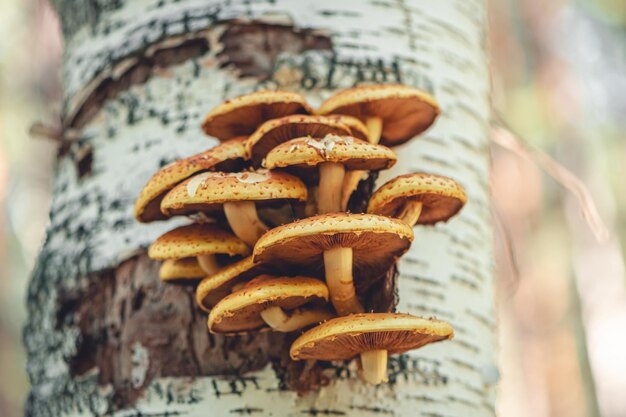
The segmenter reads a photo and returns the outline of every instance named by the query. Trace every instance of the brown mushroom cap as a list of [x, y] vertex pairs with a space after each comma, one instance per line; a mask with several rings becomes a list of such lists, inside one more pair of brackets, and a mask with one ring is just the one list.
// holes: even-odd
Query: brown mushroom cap
[[452, 326], [446, 322], [433, 319], [427, 319], [406, 314], [396, 313], [364, 313], [340, 317], [329, 320], [307, 331], [294, 341], [290, 350], [290, 355], [293, 360], [310, 359], [330, 361], [351, 359], [363, 352], [375, 350], [386, 350], [390, 354], [396, 354], [421, 347], [430, 343], [452, 338], [454, 334]]
[[390, 149], [382, 145], [377, 145], [348, 136], [338, 136], [330, 134], [321, 139], [306, 137], [293, 139], [277, 146], [268, 153], [265, 163], [268, 169], [291, 167], [298, 169], [313, 167], [321, 163], [328, 162], [342, 163], [346, 170], [378, 170], [387, 169], [394, 165], [397, 159], [395, 153]]
[[247, 281], [260, 274], [264, 270], [261, 266], [253, 262], [252, 256], [250, 256], [223, 268], [216, 274], [206, 277], [201, 281], [196, 290], [196, 300], [199, 307], [205, 311], [210, 312], [214, 305], [218, 303], [223, 298], [231, 293], [233, 286], [239, 283]]
[[383, 126], [380, 143], [389, 146], [394, 146], [405, 142], [430, 127], [440, 111], [437, 101], [429, 94], [421, 90], [405, 85], [386, 84], [382, 85], [370, 85], [356, 87], [341, 91], [323, 102], [318, 111], [321, 114], [343, 114], [353, 116], [365, 121], [369, 117], [380, 117], [383, 121]]
[[262, 236], [255, 245], [253, 254], [255, 262], [289, 270], [299, 270], [303, 267], [317, 275], [321, 275], [323, 268], [323, 251], [336, 247], [353, 248], [353, 272], [357, 287], [366, 279], [377, 278], [391, 266], [394, 261], [408, 249], [413, 238], [412, 228], [400, 220], [369, 214], [330, 213], [311, 217], [274, 228]]
[[210, 331], [218, 333], [232, 333], [255, 329], [265, 325], [260, 316], [261, 312], [271, 307], [278, 307], [288, 310], [292, 310], [305, 304], [314, 303], [324, 304], [328, 299], [328, 289], [324, 283], [316, 279], [305, 277], [292, 277], [290, 278], [276, 278], [264, 279], [249, 283], [246, 287], [227, 296], [215, 305], [209, 314], [208, 325]]
[[282, 143], [294, 138], [306, 136], [315, 137], [323, 137], [329, 134], [350, 135], [353, 130], [359, 134], [367, 131], [360, 121], [354, 118], [347, 116], [340, 117], [334, 116], [329, 117], [317, 115], [291, 115], [279, 119], [269, 120], [259, 127], [248, 139], [245, 144], [247, 155], [252, 161], [255, 166], [260, 166], [262, 160], [270, 150]]
[[148, 250], [148, 256], [155, 260], [177, 259], [191, 257], [214, 254], [226, 254], [231, 256], [240, 255], [247, 255], [249, 252], [248, 246], [237, 237], [214, 224], [192, 224], [174, 229], [162, 235], [155, 240]]
[[223, 203], [245, 201], [265, 202], [288, 199], [302, 201], [306, 201], [307, 195], [306, 186], [296, 177], [283, 172], [275, 172], [264, 170], [253, 172], [229, 173], [216, 173], [210, 172], [198, 174], [174, 187], [163, 199], [161, 205], [162, 212], [168, 216], [201, 212], [209, 213], [221, 210]]
[[238, 171], [244, 168], [245, 154], [244, 143], [248, 137], [239, 137], [227, 141], [206, 151], [174, 162], [162, 168], [149, 180], [140, 193], [136, 201], [134, 209], [134, 217], [141, 222], [147, 222], [166, 219], [160, 209], [160, 204], [165, 194], [177, 184], [195, 174], [204, 171]]
[[432, 224], [449, 219], [462, 209], [467, 200], [463, 187], [455, 181], [448, 177], [423, 173], [401, 175], [382, 185], [372, 196], [368, 206], [368, 212], [381, 215], [395, 217], [408, 200], [418, 201], [424, 204], [417, 224]]
[[293, 114], [305, 114], [313, 112], [303, 96], [297, 93], [281, 91], [258, 91], [253, 93], [238, 97], [220, 104], [208, 113], [202, 125], [203, 130], [207, 134], [223, 140], [238, 136], [251, 134], [265, 121]]
[[182, 282], [193, 281], [198, 282], [196, 281], [206, 276], [206, 274], [199, 264], [196, 257], [188, 257], [190, 258], [174, 259], [168, 259], [163, 262], [159, 270], [159, 277], [162, 281], [175, 282], [177, 281]]

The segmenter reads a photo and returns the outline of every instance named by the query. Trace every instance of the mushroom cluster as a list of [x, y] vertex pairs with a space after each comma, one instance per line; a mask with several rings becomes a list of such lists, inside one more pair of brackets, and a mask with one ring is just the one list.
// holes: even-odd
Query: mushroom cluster
[[412, 244], [414, 226], [434, 224], [452, 218], [467, 202], [463, 188], [450, 178], [424, 173], [401, 175], [378, 188], [371, 196], [365, 213], [348, 212], [349, 198], [365, 175], [392, 167], [398, 156], [389, 148], [405, 142], [425, 131], [440, 113], [436, 100], [429, 94], [408, 86], [390, 84], [350, 88], [334, 95], [314, 111], [302, 95], [290, 92], [260, 91], [222, 103], [208, 113], [201, 128], [222, 143], [213, 148], [165, 166], [149, 180], [136, 201], [134, 215], [140, 223], [186, 215], [194, 222], [167, 232], [150, 245], [148, 256], [161, 261], [160, 278], [165, 282], [194, 283], [198, 307], [207, 312], [209, 332], [227, 334], [264, 331], [299, 332], [289, 351], [292, 360], [348, 360], [359, 356], [364, 380], [376, 385], [387, 380], [387, 356], [453, 337], [452, 325], [439, 320], [397, 313], [367, 311], [363, 304], [365, 293], [389, 271]]

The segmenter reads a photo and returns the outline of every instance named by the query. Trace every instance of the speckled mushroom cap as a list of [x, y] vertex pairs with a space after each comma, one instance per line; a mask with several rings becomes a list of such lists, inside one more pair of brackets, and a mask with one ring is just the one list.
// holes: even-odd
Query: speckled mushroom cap
[[306, 201], [307, 195], [306, 186], [295, 176], [282, 172], [259, 170], [254, 172], [228, 173], [216, 173], [210, 172], [198, 174], [174, 187], [163, 199], [161, 205], [161, 211], [167, 216], [202, 212], [209, 213], [221, 210], [224, 202], [253, 201], [258, 203], [285, 199], [302, 201]]
[[252, 256], [250, 256], [223, 268], [217, 273], [203, 279], [198, 286], [196, 290], [196, 300], [199, 307], [205, 311], [209, 312], [215, 304], [230, 293], [234, 285], [247, 281], [259, 275], [264, 269], [262, 266], [254, 263]]
[[268, 153], [265, 163], [268, 169], [292, 167], [301, 170], [308, 167], [313, 167], [324, 162], [333, 162], [342, 163], [346, 170], [376, 170], [387, 169], [394, 165], [397, 159], [395, 153], [390, 149], [382, 145], [377, 145], [348, 136], [339, 136], [330, 134], [322, 138], [310, 138], [305, 137], [293, 139], [277, 146]]
[[255, 262], [300, 271], [303, 267], [315, 275], [322, 275], [323, 263], [323, 252], [334, 247], [349, 247], [353, 249], [353, 270], [357, 288], [360, 280], [376, 278], [390, 267], [396, 259], [408, 249], [413, 238], [412, 228], [402, 221], [387, 217], [368, 214], [331, 213], [311, 217], [274, 228], [263, 235], [256, 243], [253, 253]]
[[231, 256], [240, 255], [244, 256], [248, 254], [249, 250], [246, 244], [231, 233], [221, 228], [214, 224], [192, 224], [174, 229], [158, 237], [149, 248], [148, 253], [149, 257], [157, 260], [176, 259], [214, 254], [226, 254]]
[[383, 118], [383, 126], [380, 143], [389, 146], [394, 146], [405, 142], [430, 127], [440, 111], [437, 101], [429, 94], [421, 90], [409, 86], [392, 84], [384, 84], [382, 85], [370, 85], [356, 87], [341, 91], [323, 102], [318, 111], [321, 114], [341, 114], [353, 116], [363, 120], [373, 116]]
[[324, 283], [316, 279], [298, 276], [286, 278], [266, 278], [250, 283], [243, 288], [225, 297], [214, 306], [209, 315], [208, 326], [210, 331], [216, 333], [232, 333], [255, 329], [264, 326], [260, 313], [270, 307], [280, 307], [286, 310], [292, 310], [306, 304], [313, 303], [324, 304], [328, 299], [328, 289]]
[[159, 270], [159, 277], [162, 281], [175, 282], [196, 281], [206, 276], [206, 274], [199, 264], [196, 257], [188, 257], [190, 258], [174, 259], [168, 259], [163, 262]]
[[281, 91], [258, 91], [253, 93], [241, 96], [224, 102], [213, 109], [206, 115], [202, 127], [206, 134], [213, 136], [221, 140], [225, 140], [238, 136], [251, 134], [265, 121], [293, 114], [307, 114], [313, 112], [303, 96], [297, 93]]
[[271, 149], [282, 143], [294, 138], [306, 136], [315, 137], [323, 137], [329, 134], [350, 135], [353, 130], [359, 134], [367, 131], [359, 120], [348, 116], [338, 117], [331, 117], [316, 115], [291, 115], [279, 119], [269, 120], [259, 127], [248, 139], [245, 145], [248, 158], [250, 158], [255, 166], [260, 166], [263, 159]]
[[290, 350], [290, 355], [293, 360], [310, 359], [330, 361], [339, 360], [348, 360], [366, 351], [377, 350], [387, 350], [389, 354], [396, 354], [421, 347], [427, 344], [452, 338], [454, 334], [452, 326], [446, 322], [433, 319], [427, 319], [406, 314], [396, 313], [364, 313], [345, 316], [331, 319], [307, 331], [294, 341]]
[[154, 174], [141, 191], [136, 201], [134, 209], [134, 217], [141, 222], [148, 222], [167, 218], [160, 211], [160, 203], [165, 194], [177, 184], [195, 174], [202, 171], [238, 171], [244, 168], [245, 154], [244, 143], [247, 137], [239, 137], [227, 141], [204, 152], [174, 162], [164, 167]]
[[395, 217], [399, 214], [407, 200], [421, 201], [423, 205], [418, 224], [432, 224], [449, 219], [462, 209], [467, 200], [465, 192], [462, 186], [450, 178], [432, 174], [419, 173], [403, 175], [395, 178], [382, 185], [372, 196], [368, 206], [369, 213]]

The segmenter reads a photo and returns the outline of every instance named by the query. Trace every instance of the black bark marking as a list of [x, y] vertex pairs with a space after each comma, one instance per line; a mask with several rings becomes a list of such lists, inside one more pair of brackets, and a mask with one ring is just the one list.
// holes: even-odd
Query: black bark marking
[[[147, 49], [153, 44], [146, 44], [144, 48], [131, 55], [117, 61], [111, 60], [110, 66], [114, 68], [129, 60], [135, 60], [120, 76], [109, 75], [103, 79], [95, 81], [93, 85], [87, 87], [88, 95], [76, 110], [66, 116], [64, 123], [65, 128], [82, 128], [97, 114], [107, 100], [116, 97], [122, 92], [134, 85], [143, 84], [151, 77], [155, 70], [172, 66], [203, 55], [209, 50], [209, 44], [205, 36], [183, 40], [178, 46], [163, 46], [151, 55], [147, 55]], [[128, 123], [132, 124], [136, 122], [135, 113], [129, 110]], [[134, 108], [129, 105], [130, 110]]]

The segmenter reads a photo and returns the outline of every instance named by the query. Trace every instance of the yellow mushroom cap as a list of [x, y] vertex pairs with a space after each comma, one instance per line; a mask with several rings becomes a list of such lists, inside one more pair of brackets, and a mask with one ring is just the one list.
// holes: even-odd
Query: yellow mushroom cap
[[212, 212], [221, 210], [223, 203], [230, 202], [253, 201], [259, 203], [287, 199], [291, 200], [306, 201], [307, 195], [307, 189], [300, 179], [287, 173], [263, 170], [251, 172], [229, 173], [216, 173], [210, 172], [198, 174], [174, 187], [163, 199], [161, 205], [161, 211], [168, 216], [173, 215], [201, 212]]
[[209, 312], [215, 304], [230, 293], [234, 285], [247, 281], [258, 275], [264, 270], [262, 266], [254, 263], [252, 256], [250, 256], [223, 268], [217, 273], [203, 279], [198, 286], [196, 290], [196, 301], [199, 307], [205, 311]]
[[303, 267], [315, 275], [321, 275], [323, 266], [323, 252], [334, 247], [353, 248], [353, 268], [355, 280], [361, 280], [378, 277], [388, 269], [398, 257], [407, 251], [413, 238], [412, 228], [402, 221], [387, 217], [368, 214], [331, 213], [311, 217], [274, 228], [263, 235], [256, 243], [253, 253], [255, 262], [286, 269], [299, 270]]
[[247, 155], [252, 161], [255, 166], [260, 166], [262, 160], [270, 150], [282, 143], [294, 138], [306, 136], [315, 137], [323, 137], [328, 134], [351, 135], [353, 128], [359, 135], [362, 131], [358, 126], [360, 126], [367, 131], [360, 121], [348, 116], [339, 117], [333, 116], [329, 117], [317, 115], [293, 115], [267, 121], [256, 130], [248, 139], [245, 144]]
[[380, 143], [389, 146], [394, 146], [405, 142], [422, 132], [431, 126], [440, 111], [437, 101], [429, 94], [421, 90], [409, 86], [393, 84], [385, 84], [381, 85], [369, 85], [356, 87], [341, 91], [323, 102], [318, 111], [321, 114], [343, 114], [353, 116], [365, 121], [369, 117], [378, 117], [382, 119], [383, 123]]
[[148, 222], [167, 218], [161, 213], [160, 206], [161, 200], [169, 190], [182, 181], [199, 172], [206, 171], [238, 171], [244, 167], [245, 155], [244, 143], [247, 137], [239, 137], [227, 141], [206, 151], [174, 162], [164, 167], [154, 174], [141, 191], [136, 201], [134, 209], [134, 217], [141, 222]]
[[342, 163], [346, 170], [378, 170], [387, 169], [394, 165], [397, 159], [395, 153], [390, 149], [382, 145], [377, 145], [348, 136], [339, 136], [330, 134], [321, 139], [303, 137], [290, 140], [276, 147], [269, 152], [266, 158], [265, 165], [269, 169], [292, 167], [298, 169], [312, 167], [325, 162], [331, 162]]
[[251, 134], [265, 121], [293, 114], [303, 114], [312, 113], [313, 111], [302, 95], [293, 92], [277, 91], [258, 91], [253, 93], [245, 95], [226, 101], [212, 109], [206, 116], [202, 126], [205, 133], [221, 140], [225, 140], [238, 136]]
[[447, 220], [459, 212], [467, 201], [467, 197], [462, 186], [450, 178], [433, 174], [418, 173], [403, 175], [395, 178], [382, 185], [371, 197], [368, 207], [368, 212], [376, 214], [394, 217], [401, 211], [405, 203], [409, 200], [420, 201], [423, 205], [418, 224], [432, 224]]
[[199, 264], [196, 257], [188, 257], [190, 258], [174, 259], [168, 259], [163, 262], [159, 270], [159, 277], [162, 281], [171, 282], [179, 282], [196, 281], [204, 277], [206, 274]]
[[260, 313], [270, 307], [279, 307], [289, 311], [306, 304], [312, 303], [325, 304], [329, 298], [328, 289], [324, 283], [316, 279], [298, 276], [286, 278], [264, 278], [250, 283], [243, 288], [225, 297], [214, 306], [209, 315], [208, 326], [210, 331], [216, 333], [233, 333], [251, 330], [264, 326]]
[[390, 354], [396, 354], [421, 347], [430, 343], [453, 338], [454, 334], [452, 326], [446, 322], [433, 319], [427, 319], [406, 314], [396, 313], [363, 313], [346, 316], [331, 319], [307, 331], [294, 341], [290, 350], [290, 355], [293, 360], [310, 359], [330, 361], [351, 359], [363, 352], [375, 350], [386, 350]]
[[214, 254], [226, 254], [231, 256], [240, 255], [246, 256], [249, 252], [248, 246], [242, 241], [231, 233], [221, 228], [214, 224], [192, 224], [174, 229], [162, 235], [155, 240], [148, 250], [148, 256], [153, 259], [159, 260], [176, 259]]

